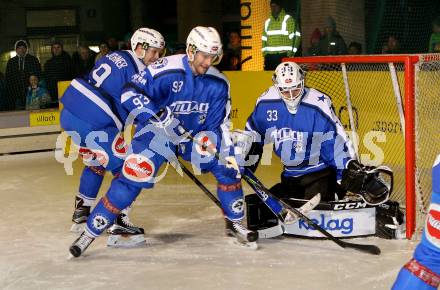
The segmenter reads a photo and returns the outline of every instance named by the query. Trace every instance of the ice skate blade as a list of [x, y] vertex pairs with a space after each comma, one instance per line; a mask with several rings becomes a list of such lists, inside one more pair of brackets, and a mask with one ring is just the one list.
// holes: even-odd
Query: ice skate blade
[[85, 223], [77, 224], [78, 223], [73, 223], [70, 229], [70, 232], [77, 233], [82, 233], [84, 231], [84, 227]]
[[130, 235], [126, 236], [118, 235], [110, 235], [107, 240], [107, 245], [108, 247], [121, 248], [126, 248], [141, 247], [146, 245], [146, 241], [144, 235]]
[[237, 240], [236, 238], [231, 238], [233, 239], [230, 239], [232, 244], [241, 248], [243, 248], [249, 250], [258, 250], [258, 246], [257, 242], [242, 242]]

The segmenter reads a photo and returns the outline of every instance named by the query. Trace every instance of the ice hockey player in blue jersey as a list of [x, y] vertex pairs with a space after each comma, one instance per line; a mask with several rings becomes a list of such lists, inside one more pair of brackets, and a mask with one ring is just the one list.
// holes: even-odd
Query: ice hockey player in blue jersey
[[[243, 193], [240, 178], [241, 170], [235, 159], [229, 129], [230, 102], [229, 83], [225, 76], [212, 66], [221, 60], [222, 46], [219, 34], [214, 28], [198, 26], [191, 30], [187, 39], [186, 55], [178, 55], [162, 58], [142, 72], [127, 85], [122, 96], [122, 104], [130, 111], [135, 112], [137, 124], [144, 124], [143, 128], [138, 125], [132, 144], [132, 150], [125, 160], [121, 175], [113, 181], [110, 189], [93, 210], [87, 222], [86, 231], [70, 246], [70, 253], [75, 257], [80, 256], [96, 237], [100, 235], [113, 221], [120, 210], [130, 205], [139, 193], [140, 188], [153, 188], [159, 168], [165, 162], [175, 160], [175, 152], [202, 172], [211, 172], [218, 181], [217, 190], [227, 224], [228, 234], [234, 236], [236, 240], [244, 244], [253, 243], [258, 239], [258, 233], [247, 230], [242, 223], [244, 212]], [[180, 126], [191, 132], [196, 139], [217, 152], [229, 161], [228, 165], [223, 164], [207, 151], [205, 146], [200, 146], [186, 139], [179, 130]]]
[[[378, 204], [386, 201], [389, 196], [389, 188], [378, 179], [372, 178], [366, 183], [367, 170], [356, 160], [353, 146], [342, 126], [333, 109], [330, 97], [315, 89], [305, 87], [303, 70], [294, 62], [283, 62], [277, 66], [272, 79], [273, 85], [260, 96], [253, 111], [247, 121], [245, 131], [233, 132], [238, 143], [244, 144], [243, 148], [245, 155], [249, 155], [246, 161], [251, 170], [255, 171], [262, 154], [264, 144], [273, 143], [275, 153], [281, 160], [284, 167], [281, 176], [281, 182], [271, 189], [272, 193], [280, 198], [288, 198], [309, 199], [320, 192], [323, 201], [331, 201], [344, 197], [335, 195], [344, 195], [347, 190], [356, 193], [362, 192], [362, 196], [369, 204]], [[269, 198], [269, 204], [273, 212], [277, 213], [281, 212], [281, 205], [276, 201]]]
[[[90, 73], [87, 79], [78, 78], [73, 80], [61, 99], [64, 106], [61, 116], [61, 127], [72, 136], [74, 143], [80, 147], [79, 152], [86, 166], [83, 171], [80, 180], [79, 192], [75, 199], [75, 209], [72, 219], [74, 223], [71, 230], [80, 232], [90, 213], [90, 209], [94, 202], [102, 183], [106, 171], [110, 171], [117, 175], [120, 171], [127, 149], [123, 136], [124, 125], [127, 114], [121, 105], [121, 96], [123, 87], [131, 78], [160, 57], [164, 50], [164, 39], [160, 33], [152, 29], [146, 28], [139, 28], [131, 37], [132, 50], [115, 51], [99, 59]], [[126, 208], [118, 216], [113, 227], [108, 231], [112, 234], [109, 238], [109, 246], [115, 245], [120, 246], [124, 239], [120, 239], [121, 234], [131, 236], [125, 244], [130, 245], [144, 242], [143, 229], [133, 225], [128, 218], [128, 212], [130, 208]]]
[[432, 189], [431, 204], [430, 204], [421, 241], [416, 248], [412, 259], [402, 267], [392, 288], [394, 290], [410, 290], [414, 289], [421, 290], [433, 290], [438, 289], [440, 282], [440, 155], [438, 155], [434, 163], [432, 170]]

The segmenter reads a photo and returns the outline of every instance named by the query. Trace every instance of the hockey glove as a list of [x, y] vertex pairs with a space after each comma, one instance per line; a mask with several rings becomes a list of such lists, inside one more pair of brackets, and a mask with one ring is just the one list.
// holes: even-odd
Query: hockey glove
[[233, 178], [235, 178], [240, 179], [242, 175], [244, 172], [244, 167], [240, 166], [239, 165], [236, 160], [234, 156], [227, 156], [229, 157], [225, 157], [225, 160], [228, 162], [225, 165], [228, 170], [226, 171], [228, 172], [227, 175]]
[[393, 183], [393, 173], [391, 169], [385, 166], [375, 167], [365, 167], [355, 160], [351, 160], [348, 164], [346, 169], [343, 170], [341, 185], [344, 189], [359, 195], [367, 204], [374, 205], [382, 204], [387, 201], [392, 191]]
[[153, 116], [150, 121], [156, 128], [160, 129], [159, 132], [169, 138], [170, 141], [176, 145], [187, 140], [186, 135], [182, 133], [180, 122], [179, 120], [175, 118], [170, 108], [167, 106], [160, 110], [157, 115]]

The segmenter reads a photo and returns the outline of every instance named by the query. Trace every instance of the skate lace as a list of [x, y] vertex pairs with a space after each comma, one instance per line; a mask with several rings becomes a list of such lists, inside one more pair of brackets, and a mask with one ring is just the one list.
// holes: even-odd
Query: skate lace
[[93, 240], [93, 238], [91, 238], [83, 234], [79, 239], [76, 244], [78, 246], [83, 250], [88, 247], [88, 246]]
[[232, 224], [234, 229], [241, 234], [245, 235], [249, 233], [250, 231], [247, 229], [240, 223], [233, 222]]
[[121, 214], [121, 220], [123, 224], [129, 227], [134, 227], [134, 225], [130, 220], [128, 216], [129, 215]]

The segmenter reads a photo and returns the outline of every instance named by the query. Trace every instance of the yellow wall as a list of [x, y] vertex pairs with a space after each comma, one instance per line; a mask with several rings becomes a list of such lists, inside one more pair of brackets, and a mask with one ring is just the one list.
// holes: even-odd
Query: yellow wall
[[[356, 130], [359, 135], [360, 147], [360, 152], [373, 160], [374, 156], [369, 148], [365, 147], [366, 137], [370, 132], [383, 132], [387, 142], [372, 141], [384, 151], [384, 162], [404, 166], [404, 141], [397, 109], [395, 97], [388, 72], [378, 71], [353, 71], [348, 73], [350, 85], [350, 92], [358, 120]], [[231, 117], [235, 128], [243, 129], [247, 119], [254, 108], [256, 100], [267, 88], [272, 85], [271, 79], [273, 72], [266, 71], [256, 72], [250, 71], [246, 72], [235, 71], [224, 73], [230, 80], [231, 87], [232, 107]], [[345, 91], [340, 71], [312, 71], [308, 73], [306, 85], [314, 87], [331, 96], [337, 114], [347, 131], [350, 130], [348, 115], [346, 108]], [[433, 107], [437, 105], [435, 93], [431, 95], [424, 95], [424, 102], [432, 103]], [[60, 96], [70, 82], [59, 82], [59, 88]], [[399, 75], [401, 95], [403, 96], [403, 75]], [[425, 127], [433, 132], [438, 132], [439, 128], [429, 128], [429, 122], [422, 121], [426, 123]], [[432, 116], [424, 116], [422, 111], [420, 115], [420, 120], [429, 120]], [[440, 138], [437, 134], [431, 137], [440, 143]], [[430, 76], [423, 75], [424, 79]]]

